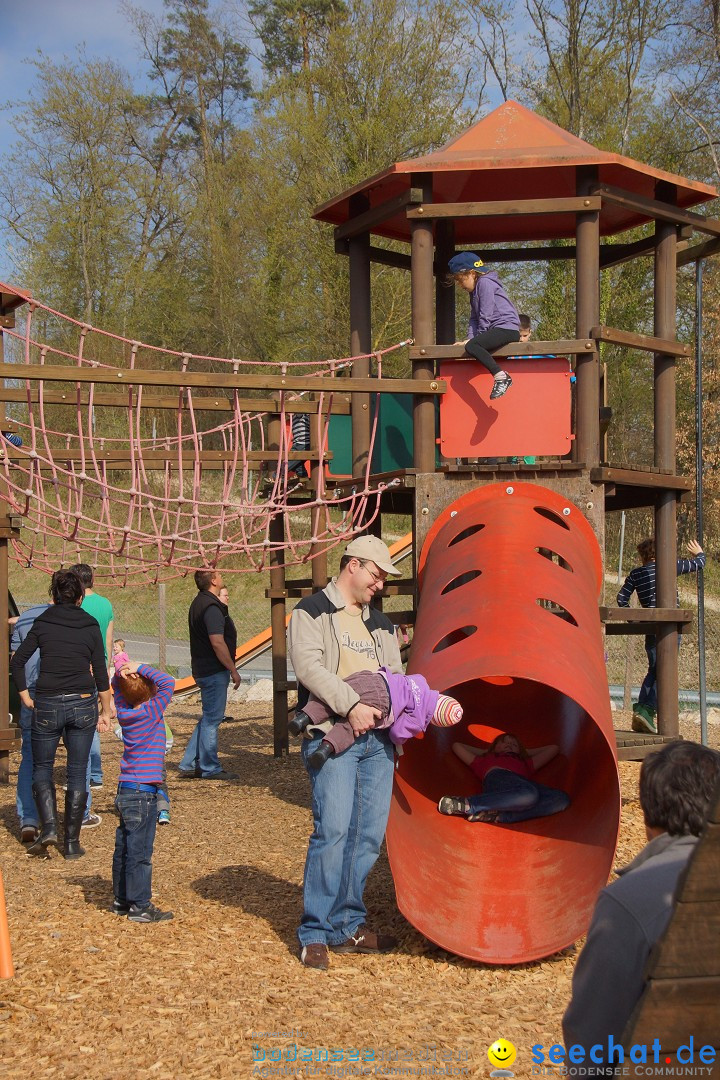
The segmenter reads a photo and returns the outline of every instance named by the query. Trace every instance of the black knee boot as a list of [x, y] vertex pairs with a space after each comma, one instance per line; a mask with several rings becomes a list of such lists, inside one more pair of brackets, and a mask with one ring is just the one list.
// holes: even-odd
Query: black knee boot
[[64, 859], [76, 859], [84, 856], [85, 851], [79, 844], [80, 831], [87, 801], [87, 790], [74, 790], [68, 789], [65, 798], [64, 843]]
[[33, 794], [41, 823], [41, 831], [39, 837], [28, 849], [28, 854], [44, 856], [48, 855], [47, 848], [52, 845], [58, 846], [57, 823], [57, 807], [55, 785], [51, 782], [40, 782], [32, 786]]

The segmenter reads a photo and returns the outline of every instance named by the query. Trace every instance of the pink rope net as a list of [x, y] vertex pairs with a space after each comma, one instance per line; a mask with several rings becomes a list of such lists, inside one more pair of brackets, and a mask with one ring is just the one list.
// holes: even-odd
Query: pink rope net
[[[299, 565], [347, 541], [376, 517], [383, 485], [371, 483], [370, 464], [377, 427], [377, 404], [371, 427], [370, 451], [364, 477], [354, 479], [350, 494], [337, 498], [322, 469], [316, 470], [314, 487], [302, 501], [290, 498], [309, 491], [287, 468], [291, 440], [288, 404], [305, 395], [281, 390], [275, 415], [280, 417], [280, 444], [270, 462], [253, 461], [249, 452], [268, 449], [268, 414], [241, 409], [238, 389], [219, 391], [235, 405], [229, 419], [207, 424], [211, 416], [196, 388], [159, 387], [153, 392], [177, 393], [177, 412], [144, 408], [148, 387], [126, 385], [117, 395], [117, 406], [109, 407], [97, 397], [108, 389], [93, 382], [62, 382], [23, 378], [24, 365], [137, 370], [212, 371], [254, 369], [307, 376], [309, 392], [313, 376], [335, 377], [353, 363], [354, 357], [316, 362], [301, 360], [279, 364], [195, 355], [154, 347], [97, 329], [56, 312], [13, 287], [0, 283], [0, 289], [25, 300], [17, 329], [5, 330], [5, 360], [17, 364], [17, 384], [24, 389], [25, 402], [12, 407], [12, 420], [24, 443], [16, 448], [0, 438], [0, 474], [10, 513], [23, 519], [21, 537], [12, 543], [17, 562], [49, 572], [78, 561], [91, 562], [98, 580], [121, 585], [153, 583], [181, 576], [201, 565], [223, 567], [223, 573], [258, 573], [268, 568], [273, 549], [282, 549], [284, 566]], [[319, 448], [328, 448], [330, 392], [318, 393], [317, 413], [310, 415]], [[407, 341], [370, 354], [381, 379], [383, 356], [406, 345]], [[272, 520], [282, 516], [285, 540], [281, 545], [270, 540]]]

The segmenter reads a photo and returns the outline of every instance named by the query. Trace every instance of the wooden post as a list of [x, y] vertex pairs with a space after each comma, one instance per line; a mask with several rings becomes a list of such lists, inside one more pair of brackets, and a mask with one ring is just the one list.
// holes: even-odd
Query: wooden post
[[[371, 327], [370, 233], [364, 232], [349, 239], [350, 311], [350, 355], [369, 352], [372, 348]], [[352, 473], [354, 477], [362, 476], [367, 468], [371, 425], [369, 393], [353, 393], [351, 405], [352, 423]], [[354, 217], [368, 210], [370, 203], [365, 195], [354, 195], [350, 201], [350, 216]], [[352, 370], [353, 378], [368, 378], [370, 371], [370, 358], [355, 360]]]
[[[577, 214], [576, 235], [576, 338], [588, 337], [592, 327], [598, 325], [600, 320], [599, 301], [599, 212]], [[586, 355], [578, 355], [576, 363], [576, 426], [573, 458], [590, 468], [598, 466], [600, 459], [600, 383], [598, 353], [594, 350]], [[597, 168], [583, 165], [577, 169], [577, 196], [587, 195], [592, 184], [597, 181]]]
[[[676, 467], [676, 388], [675, 379], [676, 357], [657, 353], [654, 360], [654, 461], [656, 469], [666, 469], [674, 474]], [[676, 274], [677, 234], [675, 225], [670, 222], [657, 221], [655, 232], [654, 335], [671, 341], [676, 335]], [[677, 510], [676, 493], [668, 491], [658, 495], [655, 508], [656, 578], [656, 603], [658, 607], [673, 608], [677, 607]], [[657, 655], [658, 729], [662, 735], [677, 735], [679, 730], [678, 701], [678, 633], [676, 624], [659, 624], [656, 635]], [[675, 186], [659, 181], [656, 190], [656, 198], [668, 203], [675, 202]]]
[[[318, 544], [311, 544], [310, 552], [311, 556], [311, 575], [314, 591], [319, 591], [326, 587], [328, 581], [327, 564], [327, 549]], [[322, 489], [322, 482], [323, 462], [318, 459], [311, 462], [311, 481], [316, 501]], [[316, 536], [324, 524], [325, 512], [323, 506], [312, 506], [311, 511], [311, 535]], [[310, 440], [311, 454], [316, 455], [319, 449], [318, 428], [318, 413], [310, 414]], [[361, 396], [369, 399], [369, 394]], [[364, 456], [367, 461], [367, 449]], [[369, 435], [367, 444], [369, 446]]]
[[[9, 716], [9, 681], [10, 677], [9, 662], [9, 569], [8, 548], [9, 538], [16, 532], [11, 527], [9, 516], [9, 508], [4, 487], [0, 487], [0, 783], [9, 784], [9, 757], [10, 747], [16, 745], [19, 730], [10, 727]], [[4, 335], [0, 328], [0, 363], [4, 363]], [[0, 428], [3, 427], [6, 417], [4, 404], [0, 404]], [[0, 452], [5, 452], [5, 442], [0, 436]]]
[[[420, 348], [434, 344], [433, 313], [434, 304], [433, 257], [433, 225], [431, 220], [413, 219], [411, 223], [411, 287], [412, 333], [416, 345]], [[413, 414], [414, 436], [414, 467], [420, 472], [435, 472], [435, 408], [433, 398], [419, 395], [414, 397]], [[412, 186], [422, 189], [423, 202], [432, 203], [432, 174], [413, 176]], [[433, 361], [428, 359], [413, 361], [413, 378], [433, 379], [434, 371]]]
[[435, 284], [436, 306], [436, 344], [453, 344], [456, 339], [456, 313], [455, 306], [456, 292], [455, 287], [447, 285], [447, 264], [455, 252], [455, 222], [451, 219], [439, 219], [436, 224], [436, 273]]
[[[280, 512], [274, 514], [269, 523], [269, 538], [273, 545], [270, 554], [270, 588], [272, 593], [270, 614], [273, 692], [273, 754], [277, 759], [289, 751], [287, 726], [288, 712], [286, 618], [286, 600], [284, 594], [286, 587], [286, 579], [284, 561], [284, 515]], [[280, 444], [281, 420], [279, 415], [271, 415], [268, 424], [268, 444], [270, 449], [278, 450]]]
[[[8, 595], [9, 585], [8, 558], [8, 539], [6, 535], [0, 535], [0, 704], [0, 783], [9, 784], [9, 746], [13, 734], [9, 721], [9, 627], [8, 623], [9, 613]], [[5, 523], [9, 524], [7, 502], [3, 498], [0, 502], [0, 529], [4, 530]]]

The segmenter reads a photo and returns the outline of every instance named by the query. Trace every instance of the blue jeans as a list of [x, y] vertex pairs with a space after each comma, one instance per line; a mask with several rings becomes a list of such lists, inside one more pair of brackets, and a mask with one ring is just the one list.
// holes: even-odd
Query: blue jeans
[[230, 675], [229, 671], [224, 670], [209, 676], [200, 677], [196, 680], [201, 696], [202, 715], [191, 736], [179, 767], [180, 771], [189, 772], [198, 769], [205, 778], [223, 770], [218, 755], [218, 730], [225, 713]]
[[379, 854], [388, 819], [393, 781], [393, 749], [387, 731], [368, 731], [356, 738], [352, 746], [330, 759], [319, 769], [308, 768], [307, 757], [321, 745], [322, 733], [303, 741], [302, 753], [311, 782], [314, 829], [309, 842], [304, 875], [304, 911], [298, 934], [301, 946], [319, 943], [335, 946], [348, 938], [365, 922], [366, 911], [362, 898], [367, 877]]
[[90, 760], [91, 778], [94, 783], [102, 783], [103, 779], [101, 756], [100, 734], [96, 731], [92, 743], [90, 755]]
[[[657, 641], [655, 635], [645, 635], [645, 649], [648, 661], [648, 670], [641, 686], [638, 698], [638, 703], [649, 707], [657, 712]], [[682, 646], [682, 635], [678, 633], [678, 649]]]
[[61, 738], [67, 749], [67, 790], [85, 790], [87, 768], [92, 740], [98, 721], [98, 693], [87, 695], [76, 693], [54, 694], [36, 693], [31, 735], [33, 762], [33, 782], [38, 783], [51, 783], [56, 752]]
[[133, 787], [119, 787], [115, 802], [121, 820], [116, 830], [116, 838], [112, 869], [114, 895], [116, 899], [145, 908], [151, 901], [152, 856], [157, 820], [157, 793], [139, 789], [140, 784]]
[[494, 768], [486, 776], [483, 781], [482, 794], [468, 798], [471, 814], [480, 811], [499, 811], [497, 821], [501, 823], [513, 823], [535, 818], [553, 815], [566, 809], [570, 803], [569, 797], [564, 791], [547, 787], [522, 777], [506, 769]]
[[[20, 711], [21, 745], [21, 760], [17, 780], [16, 803], [17, 813], [22, 827], [29, 826], [39, 827], [40, 822], [32, 791], [33, 759], [31, 737], [33, 710], [21, 703]], [[34, 688], [27, 687], [31, 697], [34, 698]]]

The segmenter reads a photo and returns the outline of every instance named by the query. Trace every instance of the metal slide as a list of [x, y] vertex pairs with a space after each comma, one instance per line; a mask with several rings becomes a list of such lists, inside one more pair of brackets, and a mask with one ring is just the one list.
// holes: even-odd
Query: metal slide
[[[270, 651], [272, 644], [270, 626], [247, 641], [239, 645], [236, 652], [236, 665], [240, 669], [259, 656], [266, 652]], [[412, 549], [412, 534], [408, 533], [398, 541], [390, 546], [390, 551], [395, 561], [399, 561], [411, 553]], [[197, 686], [193, 677], [189, 676], [175, 682], [174, 698], [181, 698], [197, 691]], [[286, 619], [286, 626], [289, 621], [289, 614]]]
[[[512, 964], [547, 956], [575, 941], [587, 929], [598, 891], [607, 883], [616, 845], [620, 812], [620, 792], [598, 604], [602, 580], [602, 555], [590, 525], [576, 506], [551, 490], [528, 483], [487, 485], [460, 498], [435, 521], [424, 546], [419, 567], [420, 599], [408, 671], [422, 672], [431, 686], [458, 697], [466, 710], [462, 723], [453, 729], [429, 728], [425, 737], [408, 742], [399, 760], [387, 836], [388, 850], [400, 911], [427, 938], [458, 955], [494, 964]], [[514, 732], [529, 747], [557, 743], [562, 753], [537, 776], [541, 783], [566, 790], [572, 799], [568, 810], [554, 816], [511, 825], [475, 823], [437, 813], [440, 796], [476, 794], [477, 780], [450, 750], [452, 742], [488, 742], [501, 731]]]

